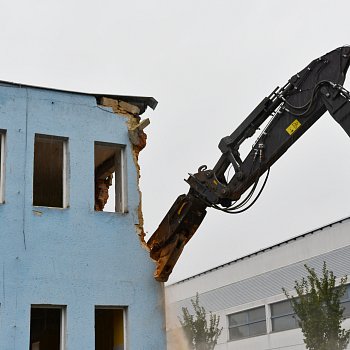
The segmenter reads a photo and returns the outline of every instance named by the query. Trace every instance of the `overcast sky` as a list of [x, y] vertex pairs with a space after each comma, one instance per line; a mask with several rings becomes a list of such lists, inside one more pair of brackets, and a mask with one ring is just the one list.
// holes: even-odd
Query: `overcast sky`
[[[160, 102], [155, 111], [149, 110], [144, 114], [151, 119], [151, 125], [147, 128], [148, 146], [140, 155], [145, 230], [152, 234], [178, 195], [188, 191], [188, 186], [183, 180], [189, 172], [194, 173], [200, 165], [206, 164], [211, 168], [221, 156], [217, 146], [221, 138], [230, 134], [266, 95], [277, 86], [283, 86], [288, 79], [312, 60], [339, 46], [350, 44], [350, 1], [300, 0], [286, 1], [278, 0], [154, 1], [33, 0], [0, 0], [0, 79], [22, 83], [76, 91], [130, 95], [153, 96]], [[350, 215], [350, 166], [349, 161], [350, 141], [343, 130], [326, 113], [273, 167], [265, 190], [259, 200], [248, 212], [235, 216], [210, 210], [200, 228], [185, 249], [169, 281], [179, 280]], [[344, 85], [350, 90], [350, 78]]]

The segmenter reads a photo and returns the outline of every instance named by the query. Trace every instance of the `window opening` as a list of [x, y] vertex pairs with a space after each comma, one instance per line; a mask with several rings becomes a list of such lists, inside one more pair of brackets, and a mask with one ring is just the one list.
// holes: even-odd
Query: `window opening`
[[120, 145], [100, 142], [95, 142], [94, 153], [95, 157], [94, 161], [95, 171], [95, 211], [118, 212], [127, 212], [126, 195], [125, 172], [124, 147]]
[[52, 306], [48, 307], [40, 306], [32, 306], [31, 310], [30, 327], [30, 350], [64, 350], [65, 340], [64, 334], [65, 332], [64, 327], [65, 308]]
[[344, 294], [340, 299], [340, 304], [344, 309], [343, 317], [348, 318], [350, 317], [350, 285], [346, 285], [346, 289]]
[[35, 136], [34, 149], [34, 163], [33, 186], [33, 205], [37, 206], [56, 207], [63, 208], [67, 207], [67, 168], [67, 139], [53, 136], [40, 135], [36, 134]]
[[5, 132], [0, 130], [0, 205], [2, 202], [3, 204], [5, 199], [4, 196], [4, 190], [5, 170]]
[[124, 333], [125, 335], [124, 326], [124, 310], [117, 308], [95, 308], [95, 350], [124, 350], [125, 348]]
[[265, 306], [256, 308], [233, 314], [228, 315], [229, 325], [229, 340], [237, 340], [245, 338], [250, 337], [261, 335], [267, 333], [266, 327], [266, 323]]
[[[276, 332], [299, 328], [299, 318], [295, 313], [291, 304], [290, 300], [285, 300], [280, 302], [276, 303], [270, 305], [271, 309], [272, 332]], [[344, 295], [340, 298], [340, 304], [344, 309], [344, 318], [350, 318], [350, 285], [347, 285]]]
[[271, 312], [272, 332], [277, 332], [292, 329], [299, 328], [298, 318], [294, 311], [290, 300], [285, 300], [280, 302], [269, 305], [271, 306]]

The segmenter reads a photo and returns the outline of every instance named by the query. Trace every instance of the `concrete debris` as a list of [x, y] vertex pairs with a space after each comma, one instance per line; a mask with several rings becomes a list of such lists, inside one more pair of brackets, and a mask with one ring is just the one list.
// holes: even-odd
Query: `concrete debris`
[[140, 111], [139, 107], [138, 107], [127, 102], [110, 98], [104, 97], [102, 97], [100, 103], [104, 106], [111, 107], [116, 114], [121, 114], [125, 115], [126, 114], [130, 114], [134, 116], [139, 116]]
[[[111, 107], [114, 113], [118, 115], [122, 116], [126, 118], [129, 134], [129, 138], [132, 145], [133, 157], [134, 161], [138, 174], [138, 178], [140, 178], [140, 167], [138, 163], [138, 159], [139, 153], [146, 145], [147, 136], [143, 130], [150, 122], [148, 118], [142, 121], [139, 115], [140, 111], [140, 108], [127, 102], [120, 100], [110, 98], [106, 97], [102, 97], [99, 102], [100, 105], [107, 107]], [[143, 226], [142, 201], [142, 194], [139, 189], [140, 199], [138, 210], [138, 223], [136, 226], [137, 232], [140, 239], [143, 247], [149, 251], [149, 249], [145, 241], [145, 234]]]
[[108, 200], [109, 196], [108, 191], [112, 183], [112, 174], [105, 179], [100, 179], [96, 180], [95, 185], [96, 186], [95, 191], [95, 210], [98, 211], [103, 211], [103, 209]]
[[141, 150], [142, 149], [146, 146], [146, 142], [147, 136], [143, 131], [144, 128], [150, 124], [150, 122], [148, 118], [143, 120], [135, 127], [130, 129], [129, 130], [129, 138], [133, 145], [137, 147]]

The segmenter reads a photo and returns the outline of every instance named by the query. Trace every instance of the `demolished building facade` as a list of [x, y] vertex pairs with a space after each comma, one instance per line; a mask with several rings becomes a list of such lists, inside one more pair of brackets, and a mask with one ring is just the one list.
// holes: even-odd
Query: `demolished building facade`
[[137, 161], [138, 153], [146, 145], [143, 129], [147, 122], [139, 119], [147, 107], [155, 108], [156, 102], [153, 98], [75, 93], [0, 82], [0, 234], [1, 238], [0, 251], [1, 270], [0, 283], [0, 348], [11, 350], [23, 349], [42, 350], [84, 349], [88, 350], [165, 349], [163, 285], [153, 279], [154, 266], [143, 238], [142, 217], [138, 185], [139, 171]]

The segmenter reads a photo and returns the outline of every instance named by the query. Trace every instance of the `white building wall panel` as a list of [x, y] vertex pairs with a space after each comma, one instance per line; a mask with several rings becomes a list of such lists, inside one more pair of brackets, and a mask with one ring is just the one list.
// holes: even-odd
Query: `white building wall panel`
[[[305, 264], [316, 269], [319, 273], [325, 260], [329, 268], [333, 271], [335, 275], [340, 277], [349, 274], [350, 276], [350, 245], [330, 252], [280, 268], [240, 281], [200, 294], [201, 303], [207, 310], [216, 311], [230, 308], [239, 305], [243, 305], [253, 301], [259, 301], [277, 295], [281, 295], [283, 286], [287, 290], [293, 290], [294, 280], [300, 280], [302, 276], [306, 276]], [[177, 302], [178, 311], [181, 311], [181, 307], [191, 307], [190, 299], [195, 295], [195, 291], [192, 297]]]
[[[220, 323], [223, 328], [216, 350], [231, 350], [235, 349], [246, 350], [270, 350], [275, 349], [304, 350], [303, 336], [300, 329], [295, 329], [273, 333], [271, 329], [270, 304], [286, 299], [281, 287], [283, 287], [292, 292], [295, 280], [299, 280], [306, 275], [305, 264], [316, 269], [319, 274], [325, 260], [328, 268], [339, 278], [345, 275], [350, 275], [350, 219], [347, 218], [277, 245], [240, 259], [167, 287], [166, 292], [169, 309], [167, 320], [167, 329], [179, 327], [177, 316], [181, 314], [181, 307], [187, 307], [192, 310], [191, 301], [199, 292], [200, 303], [206, 310], [211, 311], [220, 316]], [[261, 306], [265, 305], [267, 318], [267, 334], [229, 342], [228, 325], [228, 315]], [[344, 328], [350, 329], [350, 319], [345, 319]]]

